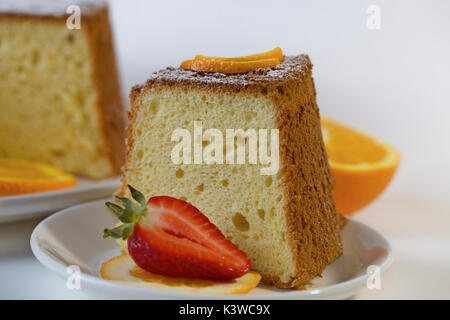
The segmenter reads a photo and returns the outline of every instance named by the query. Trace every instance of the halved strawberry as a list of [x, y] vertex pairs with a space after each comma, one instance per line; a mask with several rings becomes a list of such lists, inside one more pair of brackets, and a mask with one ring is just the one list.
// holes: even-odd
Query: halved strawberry
[[111, 230], [105, 229], [104, 237], [109, 237], [127, 239], [129, 254], [139, 267], [151, 272], [168, 276], [216, 280], [230, 280], [241, 276], [250, 271], [251, 267], [250, 261], [244, 252], [240, 251], [234, 244], [225, 238], [218, 228], [214, 225], [196, 208], [187, 202], [167, 196], [158, 196], [150, 198], [146, 204], [144, 195], [132, 187], [128, 186], [134, 201], [123, 197], [116, 196], [124, 208], [110, 202], [105, 203], [111, 211], [123, 224]]

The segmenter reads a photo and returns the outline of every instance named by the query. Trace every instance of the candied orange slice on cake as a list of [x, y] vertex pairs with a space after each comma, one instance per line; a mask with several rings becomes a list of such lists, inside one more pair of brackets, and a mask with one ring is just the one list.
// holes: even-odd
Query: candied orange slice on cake
[[249, 72], [255, 70], [259, 68], [273, 68], [281, 62], [277, 59], [273, 58], [274, 59], [266, 59], [250, 61], [219, 60], [208, 59], [206, 60], [189, 60], [185, 61], [181, 64], [181, 68], [186, 69], [197, 71], [208, 72], [216, 72], [228, 74]]
[[68, 188], [76, 185], [76, 180], [74, 176], [65, 172], [58, 168], [53, 166], [37, 162], [7, 158], [0, 158], [0, 196], [8, 196], [31, 193], [48, 191]]
[[400, 161], [400, 155], [395, 149], [387, 144], [365, 134], [329, 119], [323, 118], [321, 122], [324, 141], [329, 160], [330, 168], [335, 179], [334, 196], [338, 213], [351, 214], [367, 205], [379, 195], [388, 185], [395, 173]]
[[275, 48], [275, 49], [262, 53], [246, 56], [228, 58], [222, 57], [212, 57], [200, 55], [196, 55], [195, 59], [183, 61], [180, 66], [180, 68], [189, 70], [205, 72], [216, 72], [228, 74], [249, 72], [261, 68], [272, 68], [279, 64], [284, 58], [282, 51], [279, 47]]
[[200, 55], [196, 55], [195, 60], [211, 60], [234, 61], [253, 61], [257, 60], [274, 59], [278, 59], [281, 63], [284, 59], [283, 53], [280, 47], [277, 47], [272, 50], [262, 53], [252, 55], [236, 57], [227, 58], [223, 57], [212, 57]]
[[103, 279], [119, 283], [143, 288], [174, 291], [179, 292], [209, 294], [241, 294], [246, 293], [257, 286], [261, 278], [259, 274], [255, 272], [249, 272], [240, 277], [232, 280], [222, 281], [218, 281], [184, 278], [164, 276], [149, 272], [137, 266], [128, 254], [124, 254], [113, 258], [103, 263], [100, 273]]

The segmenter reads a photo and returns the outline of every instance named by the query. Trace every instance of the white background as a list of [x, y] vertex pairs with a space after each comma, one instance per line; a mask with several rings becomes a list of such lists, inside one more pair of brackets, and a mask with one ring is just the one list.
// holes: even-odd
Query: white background
[[[395, 146], [402, 153], [402, 162], [394, 181], [379, 199], [354, 217], [383, 233], [391, 242], [395, 251], [395, 263], [382, 277], [382, 290], [364, 290], [353, 298], [450, 298], [450, 74], [450, 1], [210, 1], [134, 1], [112, 0], [111, 12], [125, 100], [132, 85], [146, 80], [150, 73], [166, 66], [178, 66], [182, 60], [194, 57], [197, 53], [220, 56], [235, 56], [263, 52], [279, 45], [286, 54], [308, 53], [312, 60], [321, 114], [334, 118], [380, 138]], [[37, 220], [0, 226], [0, 298], [97, 298], [86, 292], [71, 292], [66, 289], [65, 283], [38, 264], [31, 254], [28, 243], [29, 235]], [[370, 5], [378, 5], [381, 10], [381, 30], [369, 30], [365, 24], [369, 15], [365, 12]]]

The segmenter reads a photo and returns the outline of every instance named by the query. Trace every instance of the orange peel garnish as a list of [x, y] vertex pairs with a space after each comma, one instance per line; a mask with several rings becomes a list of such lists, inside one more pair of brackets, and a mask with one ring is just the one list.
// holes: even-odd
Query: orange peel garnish
[[181, 68], [195, 71], [208, 72], [216, 72], [228, 74], [241, 73], [247, 72], [255, 70], [259, 68], [273, 68], [281, 62], [277, 59], [273, 58], [271, 59], [266, 59], [250, 61], [240, 61], [211, 59], [201, 60], [191, 60], [185, 61], [181, 64]]
[[75, 186], [76, 184], [76, 180], [74, 176], [65, 172], [60, 169], [53, 166], [37, 162], [7, 158], [0, 158], [0, 196], [8, 196], [47, 191], [63, 189]]
[[279, 64], [284, 58], [282, 50], [278, 47], [274, 49], [263, 53], [245, 56], [229, 58], [219, 57], [213, 57], [198, 55], [193, 59], [184, 61], [180, 64], [180, 68], [188, 70], [207, 72], [216, 72], [228, 74], [241, 73], [253, 71], [259, 68], [272, 68]]
[[211, 60], [234, 61], [253, 61], [257, 60], [274, 59], [278, 59], [281, 63], [284, 59], [283, 53], [280, 47], [277, 47], [272, 50], [262, 53], [252, 55], [236, 57], [227, 58], [221, 57], [212, 57], [200, 55], [195, 56], [195, 60]]

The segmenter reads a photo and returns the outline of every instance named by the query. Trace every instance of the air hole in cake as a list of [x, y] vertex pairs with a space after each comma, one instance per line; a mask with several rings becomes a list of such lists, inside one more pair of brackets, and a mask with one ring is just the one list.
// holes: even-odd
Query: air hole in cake
[[273, 218], [275, 213], [275, 208], [273, 207], [272, 206], [269, 212], [270, 217]]
[[256, 233], [253, 237], [254, 240], [257, 241], [259, 240], [259, 237]]
[[50, 152], [53, 156], [58, 157], [62, 157], [66, 155], [66, 152], [64, 150], [54, 149], [55, 150], [51, 150]]
[[197, 191], [202, 192], [204, 191], [204, 184], [201, 184], [197, 186], [196, 189]]
[[38, 65], [41, 60], [41, 56], [39, 51], [38, 50], [34, 50], [32, 53], [32, 63], [34, 66]]
[[252, 113], [247, 113], [245, 117], [245, 119], [247, 122], [250, 121], [257, 116], [256, 112], [250, 112]]
[[229, 183], [230, 182], [226, 179], [222, 180], [221, 182], [224, 187], [228, 187]]
[[73, 34], [68, 34], [66, 38], [67, 42], [72, 43], [73, 43], [75, 39]]
[[183, 170], [179, 168], [179, 169], [176, 170], [175, 176], [178, 178], [182, 178], [184, 176], [184, 172]]
[[233, 168], [232, 169], [232, 173], [235, 174], [238, 172], [237, 168], [235, 167]]
[[267, 177], [265, 181], [265, 184], [268, 188], [272, 183], [272, 177]]
[[183, 196], [179, 198], [180, 200], [187, 201], [187, 198]]
[[237, 213], [233, 216], [232, 221], [237, 230], [244, 232], [248, 231], [250, 227], [250, 226], [247, 220], [242, 214], [238, 213]]
[[143, 157], [144, 153], [142, 150], [138, 150], [136, 156], [137, 154], [137, 157], [140, 161]]
[[154, 99], [154, 100], [151, 101], [150, 105], [149, 110], [153, 115], [157, 113], [159, 110], [159, 104], [160, 106], [159, 100]]
[[203, 148], [207, 146], [212, 142], [208, 141], [204, 141], [203, 139], [202, 144]]
[[262, 209], [258, 209], [257, 212], [258, 216], [262, 219], [264, 220], [265, 216], [265, 211]]

